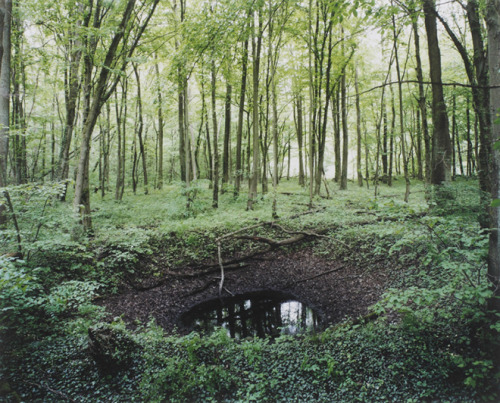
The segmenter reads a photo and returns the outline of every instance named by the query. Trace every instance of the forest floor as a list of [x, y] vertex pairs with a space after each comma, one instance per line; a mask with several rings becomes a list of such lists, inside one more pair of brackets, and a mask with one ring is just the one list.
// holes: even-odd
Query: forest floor
[[[375, 267], [364, 268], [314, 255], [312, 248], [307, 246], [293, 251], [271, 251], [250, 261], [243, 267], [226, 272], [223, 295], [229, 295], [228, 291], [236, 295], [256, 291], [271, 291], [286, 292], [315, 310], [325, 326], [335, 324], [347, 318], [354, 318], [367, 314], [369, 307], [379, 300], [385, 289], [388, 273], [382, 263]], [[184, 329], [179, 319], [181, 315], [192, 307], [201, 303], [218, 297], [220, 274], [213, 273], [208, 275], [180, 278], [176, 275], [166, 274], [159, 285], [140, 290], [135, 287], [127, 287], [118, 295], [107, 298], [100, 302], [113, 317], [121, 316], [126, 323], [131, 324], [140, 322], [145, 323], [154, 318], [156, 323], [168, 331], [176, 329], [181, 333], [186, 333], [191, 329]], [[154, 283], [158, 278], [140, 279], [144, 283]], [[181, 272], [185, 274], [193, 270], [185, 269]]]
[[[447, 200], [436, 200], [430, 188], [419, 182], [413, 184], [409, 203], [403, 203], [404, 183], [400, 180], [390, 187], [383, 185], [375, 198], [373, 190], [350, 185], [346, 192], [331, 188], [329, 197], [313, 198], [294, 181], [283, 181], [277, 194], [279, 220], [272, 217], [273, 192], [261, 195], [253, 210], [246, 210], [246, 194], [235, 198], [231, 190], [221, 194], [219, 209], [212, 209], [211, 192], [204, 180], [187, 189], [176, 183], [146, 194], [126, 194], [122, 201], [93, 196], [94, 233], [76, 240], [70, 204], [58, 202], [58, 185], [41, 188], [19, 187], [11, 190], [12, 199], [18, 211], [26, 260], [14, 260], [0, 255], [0, 310], [9, 314], [0, 326], [0, 380], [0, 397], [17, 401], [459, 401], [469, 402], [498, 399], [500, 372], [493, 357], [499, 344], [500, 327], [486, 305], [491, 292], [486, 276], [487, 236], [479, 231], [477, 216], [481, 212], [476, 182], [463, 179], [450, 184]], [[288, 294], [317, 312], [325, 330], [293, 337], [231, 339], [224, 328], [206, 336], [184, 327], [180, 319], [197, 304], [218, 298], [221, 277], [220, 262], [224, 268], [223, 296], [259, 291]], [[7, 227], [4, 252], [16, 250], [15, 232]]]

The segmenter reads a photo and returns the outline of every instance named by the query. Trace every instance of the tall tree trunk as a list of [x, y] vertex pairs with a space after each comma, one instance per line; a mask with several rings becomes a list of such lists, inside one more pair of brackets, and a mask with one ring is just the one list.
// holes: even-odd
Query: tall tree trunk
[[[500, 140], [500, 126], [499, 122], [500, 100], [500, 0], [489, 0], [487, 6], [488, 43], [489, 42], [488, 56], [490, 80], [490, 105], [489, 116], [492, 123], [492, 141], [497, 144]], [[499, 234], [500, 228], [500, 206], [490, 207], [490, 231], [488, 265], [488, 278], [494, 291], [494, 297], [490, 299], [489, 303], [490, 307], [498, 312], [500, 308], [500, 238]], [[493, 150], [491, 169], [492, 187], [492, 197], [498, 201], [500, 198], [500, 151], [496, 146]]]
[[203, 79], [201, 83], [202, 107], [202, 113], [204, 113], [205, 119], [204, 117], [205, 123], [206, 141], [206, 145], [208, 156], [208, 178], [210, 182], [210, 188], [214, 187], [213, 186], [213, 160], [211, 147], [210, 132], [209, 122], [208, 109], [206, 102], [205, 92], [204, 87], [204, 82]]
[[12, 62], [11, 68], [13, 85], [12, 104], [12, 125], [14, 129], [13, 163], [14, 169], [15, 180], [17, 184], [23, 184], [27, 183], [28, 177], [26, 139], [26, 120], [24, 104], [24, 96], [26, 80], [25, 64], [23, 52], [23, 41], [24, 31], [19, 14], [16, 9], [12, 21]]
[[144, 188], [144, 192], [147, 196], [148, 192], [148, 185], [147, 162], [145, 149], [144, 138], [143, 140], [144, 125], [142, 105], [142, 101], [141, 86], [140, 77], [137, 69], [137, 65], [133, 63], [133, 67], [136, 78], [137, 86], [137, 94], [138, 116], [138, 129], [137, 133], [139, 144], [140, 153], [142, 161], [143, 174]]
[[456, 121], [456, 97], [455, 92], [452, 97], [452, 124], [451, 132], [452, 154], [452, 179], [454, 180], [456, 176], [457, 172], [456, 167], [456, 146], [457, 142], [456, 133], [457, 132], [456, 128], [457, 124]]
[[258, 14], [258, 34], [255, 33], [255, 22], [252, 23], [252, 52], [253, 74], [253, 87], [252, 116], [253, 120], [252, 133], [252, 143], [253, 152], [252, 165], [247, 206], [247, 210], [253, 210], [253, 206], [256, 201], [259, 172], [259, 142], [260, 138], [259, 123], [259, 86], [260, 60], [262, 41], [262, 29], [261, 12], [259, 9]]
[[158, 84], [157, 88], [158, 104], [158, 165], [157, 172], [158, 170], [157, 179], [157, 188], [162, 190], [163, 184], [163, 152], [164, 130], [163, 109], [161, 88], [160, 81], [160, 76], [158, 63], [155, 63], [155, 67], [156, 77]]
[[184, 123], [185, 127], [184, 131], [185, 137], [184, 145], [185, 147], [184, 151], [185, 155], [186, 171], [186, 185], [190, 186], [192, 180], [196, 180], [197, 178], [196, 166], [194, 163], [194, 149], [192, 145], [194, 143], [194, 139], [190, 123], [189, 106], [189, 88], [187, 78], [185, 82], [184, 97]]
[[309, 110], [309, 120], [308, 124], [309, 128], [308, 132], [309, 136], [309, 203], [309, 208], [313, 208], [313, 187], [315, 175], [314, 170], [315, 144], [315, 132], [314, 121], [316, 106], [316, 102], [314, 86], [313, 73], [312, 58], [313, 50], [312, 46], [313, 38], [312, 26], [313, 26], [312, 16], [313, 0], [309, 0], [308, 11], [308, 40], [309, 44], [308, 49], [308, 59], [309, 81], [309, 99], [310, 103]]
[[382, 171], [383, 178], [387, 178], [388, 174], [388, 125], [386, 108], [385, 104], [383, 105], [382, 120], [383, 127], [382, 130], [383, 134], [382, 135], [382, 146], [381, 144], [382, 151], [381, 155]]
[[218, 129], [217, 125], [216, 104], [216, 74], [215, 63], [216, 62], [212, 61], [211, 78], [211, 88], [212, 110], [213, 149], [213, 189], [212, 208], [218, 208], [219, 184], [219, 163], [218, 140]]
[[[69, 176], [69, 158], [74, 128], [76, 121], [77, 106], [80, 88], [79, 75], [80, 63], [82, 56], [82, 42], [80, 37], [76, 32], [72, 32], [70, 36], [75, 36], [75, 39], [70, 39], [66, 46], [68, 62], [66, 66], [65, 77], [65, 107], [66, 111], [64, 131], [61, 140], [59, 154], [59, 158], [57, 166], [57, 175], [59, 180], [66, 180]], [[87, 11], [84, 18], [76, 22], [77, 28], [81, 25], [87, 28], [90, 22], [91, 13]], [[84, 14], [83, 5], [80, 5], [79, 13]]]
[[299, 186], [305, 186], [304, 164], [303, 151], [303, 137], [304, 139], [303, 130], [303, 117], [302, 100], [302, 96], [298, 95], [296, 100], [297, 120], [297, 136], [299, 156]]
[[126, 147], [126, 134], [127, 98], [127, 92], [128, 82], [126, 79], [121, 83], [122, 91], [120, 105], [118, 107], [118, 98], [115, 91], [115, 108], [116, 122], [118, 137], [118, 152], [117, 156], [118, 162], [117, 176], [115, 192], [115, 200], [122, 200], [125, 184]]
[[430, 181], [431, 173], [431, 141], [428, 128], [427, 117], [427, 111], [425, 93], [423, 79], [423, 75], [420, 51], [420, 39], [418, 25], [418, 12], [417, 14], [413, 8], [411, 10], [413, 35], [415, 48], [416, 70], [419, 91], [418, 104], [420, 112], [424, 144], [425, 166], [425, 177], [426, 181]]
[[467, 152], [467, 176], [472, 176], [475, 167], [474, 154], [474, 150], [471, 137], [471, 127], [470, 110], [469, 105], [470, 107], [470, 102], [469, 95], [467, 95], [466, 102], [466, 123], [467, 127], [466, 130]]
[[347, 110], [347, 98], [346, 83], [345, 70], [341, 80], [341, 99], [342, 121], [343, 146], [342, 159], [342, 168], [340, 185], [340, 189], [347, 190], [348, 158], [348, 133]]
[[[490, 109], [490, 92], [488, 88], [489, 84], [488, 57], [485, 46], [483, 42], [482, 29], [479, 13], [479, 5], [477, 0], [469, 0], [466, 8], [472, 40], [474, 53], [473, 59], [474, 71], [476, 76], [477, 88], [473, 88], [474, 103], [479, 122], [479, 127], [480, 145], [478, 159], [478, 175], [481, 194], [481, 200], [482, 210], [486, 211], [490, 203], [490, 196], [492, 191], [491, 178], [491, 169], [490, 167], [492, 151], [491, 131], [492, 121], [489, 113]], [[487, 214], [480, 215], [479, 221], [482, 228], [489, 228], [489, 218]]]
[[[183, 87], [178, 89], [178, 113], [179, 149], [179, 161], [180, 165], [181, 181], [186, 182], [187, 178], [186, 166], [185, 141], [185, 124], [184, 120], [185, 116], [184, 110], [185, 104], [184, 98], [185, 94]], [[180, 87], [181, 83], [179, 83], [179, 87]]]
[[225, 193], [225, 188], [229, 182], [230, 154], [230, 147], [231, 125], [231, 107], [232, 87], [228, 79], [226, 86], [225, 109], [225, 123], [224, 130], [223, 149], [222, 186], [221, 193]]
[[8, 182], [8, 173], [9, 135], [9, 127], [10, 123], [9, 119], [10, 77], [11, 43], [11, 26], [12, 4], [12, 0], [0, 0], [0, 78], [0, 187], [6, 186]]
[[340, 85], [337, 85], [335, 92], [335, 100], [334, 104], [332, 108], [332, 117], [334, 124], [334, 144], [335, 166], [335, 182], [340, 182], [341, 174], [341, 160], [342, 162], [341, 153], [341, 141], [340, 118]]
[[357, 139], [357, 176], [358, 184], [361, 188], [363, 185], [363, 179], [361, 163], [362, 157], [362, 145], [361, 122], [360, 99], [359, 91], [358, 71], [356, 67], [355, 72], [355, 81], [356, 103], [356, 117]]
[[235, 181], [234, 196], [236, 197], [240, 194], [241, 181], [243, 176], [242, 159], [242, 145], [243, 127], [244, 113], [246, 90], [248, 59], [248, 38], [244, 43], [243, 47], [242, 68], [242, 73], [239, 104], [238, 117], [236, 153], [236, 170]]
[[402, 88], [402, 77], [400, 69], [399, 59], [398, 55], [397, 36], [396, 30], [395, 19], [394, 14], [392, 17], [393, 31], [394, 47], [394, 51], [396, 66], [397, 77], [398, 81], [398, 85], [400, 121], [400, 133], [401, 149], [403, 164], [403, 168], [406, 187], [405, 192], [404, 201], [408, 202], [410, 191], [410, 184], [408, 164], [408, 156], [406, 152], [406, 148], [404, 120], [404, 112]]
[[423, 6], [425, 18], [425, 24], [427, 35], [430, 70], [430, 74], [432, 85], [432, 111], [433, 121], [432, 154], [432, 168], [431, 183], [435, 185], [440, 185], [450, 180], [451, 174], [451, 146], [448, 117], [443, 93], [443, 89], [441, 75], [441, 56], [439, 47], [434, 0], [423, 0]]
[[395, 103], [394, 94], [392, 86], [390, 87], [391, 95], [391, 128], [389, 141], [388, 158], [389, 156], [388, 163], [388, 171], [387, 184], [392, 187], [393, 175], [394, 159], [395, 153], [394, 146], [395, 132], [396, 116]]

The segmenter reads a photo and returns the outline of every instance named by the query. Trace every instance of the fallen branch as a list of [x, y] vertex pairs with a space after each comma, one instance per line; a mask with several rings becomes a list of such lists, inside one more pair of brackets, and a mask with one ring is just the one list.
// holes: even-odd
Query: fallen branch
[[182, 298], [190, 297], [194, 295], [198, 294], [204, 291], [210, 287], [217, 279], [210, 279], [206, 284], [191, 291], [190, 292], [183, 295], [182, 294]]
[[[237, 234], [247, 230], [256, 228], [267, 225], [275, 225], [276, 221], [264, 221], [250, 226], [244, 227], [240, 229], [224, 235], [216, 239], [216, 242], [229, 238]], [[301, 216], [310, 214], [318, 212], [325, 210], [325, 206], [314, 210], [310, 210], [287, 217], [282, 218], [277, 221], [288, 220], [297, 218]]]
[[311, 280], [334, 272], [340, 271], [340, 270], [345, 268], [346, 266], [347, 265], [343, 265], [338, 267], [321, 273], [308, 277], [286, 284], [286, 287], [289, 287], [293, 285]]

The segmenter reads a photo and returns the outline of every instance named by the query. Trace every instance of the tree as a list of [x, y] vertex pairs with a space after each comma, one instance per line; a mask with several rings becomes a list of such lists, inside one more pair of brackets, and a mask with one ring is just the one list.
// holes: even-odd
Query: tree
[[[262, 21], [262, 13], [260, 8], [254, 12], [254, 17], [252, 21], [252, 59], [253, 75], [252, 116], [253, 120], [252, 133], [252, 142], [253, 154], [252, 165], [247, 205], [247, 210], [252, 210], [257, 196], [257, 189], [260, 166], [259, 143], [260, 139], [259, 120], [259, 84], [260, 64], [263, 32]], [[255, 20], [258, 19], [257, 28], [255, 25]]]
[[[81, 136], [80, 156], [78, 166], [73, 204], [75, 210], [81, 212], [84, 229], [90, 230], [92, 226], [90, 214], [89, 161], [92, 134], [102, 107], [113, 93], [129, 60], [139, 43], [140, 39], [150, 20], [159, 1], [145, 2], [136, 7], [136, 0], [128, 0], [123, 9], [116, 25], [114, 34], [108, 47], [101, 67], [99, 67], [96, 73], [97, 78], [95, 82], [90, 81], [92, 74], [92, 66], [89, 60], [90, 55], [95, 53], [94, 43], [89, 33], [87, 40], [86, 56], [87, 60], [85, 73], [87, 77], [85, 92], [87, 96], [85, 115]], [[108, 15], [109, 9], [103, 9], [100, 0], [97, 0], [94, 16], [94, 28], [99, 28], [103, 19]], [[131, 22], [139, 23], [137, 27], [132, 26]], [[112, 72], [118, 72], [114, 76], [110, 77]]]
[[439, 45], [434, 0], [423, 0], [423, 6], [427, 36], [430, 70], [430, 74], [432, 86], [432, 109], [433, 125], [432, 148], [432, 164], [431, 183], [435, 185], [440, 185], [451, 179], [451, 145], [447, 112], [444, 98], [441, 74], [441, 55]]
[[12, 0], [0, 0], [0, 91], [0, 187], [6, 186], [8, 182], [8, 173], [7, 169], [8, 165], [9, 141], [9, 127], [10, 123], [9, 118], [10, 78], [10, 66], [11, 42], [10, 38], [11, 28]]
[[492, 140], [495, 145], [492, 157], [492, 167], [491, 171], [492, 187], [492, 196], [496, 203], [490, 210], [490, 230], [488, 265], [488, 276], [494, 291], [494, 297], [490, 302], [490, 307], [500, 312], [500, 210], [499, 204], [500, 194], [500, 151], [498, 146], [500, 143], [500, 82], [500, 0], [489, 0], [487, 7], [488, 41], [489, 45], [488, 56], [490, 80], [490, 117], [493, 123], [492, 128]]

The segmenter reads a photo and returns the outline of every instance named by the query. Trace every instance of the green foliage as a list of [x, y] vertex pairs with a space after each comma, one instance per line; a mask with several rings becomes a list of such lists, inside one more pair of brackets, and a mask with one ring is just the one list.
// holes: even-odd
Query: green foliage
[[[10, 347], [13, 352], [3, 372], [24, 400], [48, 400], [55, 398], [47, 388], [34, 386], [43, 378], [52, 390], [61, 390], [74, 400], [93, 401], [404, 401], [476, 401], [482, 398], [496, 398], [491, 388], [497, 372], [492, 359], [499, 342], [500, 329], [486, 306], [491, 294], [485, 271], [487, 236], [480, 233], [472, 218], [478, 198], [466, 182], [459, 182], [449, 189], [456, 195], [447, 208], [427, 210], [422, 187], [415, 187], [417, 196], [407, 205], [393, 195], [402, 189], [381, 187], [381, 196], [375, 199], [356, 189], [340, 193], [333, 200], [315, 199], [315, 206], [325, 209], [292, 220], [284, 219], [281, 224], [292, 231], [329, 229], [327, 236], [312, 240], [306, 245], [325, 258], [339, 260], [371, 270], [388, 270], [389, 284], [383, 297], [372, 309], [382, 317], [373, 323], [340, 324], [318, 335], [283, 336], [273, 341], [258, 339], [233, 341], [223, 329], [206, 338], [194, 333], [187, 336], [167, 335], [152, 323], [130, 331], [119, 317], [111, 323], [102, 323], [105, 313], [91, 301], [127, 279], [133, 280], [153, 274], [157, 264], [180, 267], [185, 264], [216, 257], [215, 237], [270, 218], [272, 197], [263, 197], [252, 212], [244, 211], [245, 197], [234, 199], [232, 194], [223, 194], [221, 200], [224, 210], [202, 209], [185, 215], [186, 192], [179, 188], [166, 190], [171, 198], [157, 191], [147, 196], [129, 196], [121, 203], [104, 200], [97, 204], [95, 236], [72, 251], [70, 238], [52, 251], [41, 250], [29, 263], [2, 258], [0, 276], [1, 330], [6, 337], [13, 328], [23, 336], [24, 346]], [[308, 195], [291, 182], [283, 187], [294, 196], [278, 194], [280, 210], [285, 218], [307, 208]], [[109, 373], [89, 353], [89, 329], [104, 336], [102, 355], [122, 364]], [[257, 246], [246, 239], [223, 244], [224, 257]], [[211, 193], [200, 185], [193, 199], [193, 206], [210, 206]], [[271, 237], [284, 236], [278, 229], [263, 227], [252, 230], [253, 234]], [[51, 237], [41, 234], [47, 242], [48, 249]]]
[[198, 334], [192, 334], [183, 338], [171, 337], [165, 339], [161, 338], [154, 343], [148, 343], [144, 356], [145, 362], [145, 370], [141, 384], [143, 398], [148, 401], [161, 401], [167, 398], [172, 401], [180, 401], [191, 400], [196, 397], [202, 399], [207, 398], [211, 399], [228, 391], [236, 380], [233, 370], [222, 361], [227, 357], [235, 343], [227, 336], [224, 330], [207, 338], [203, 338]]
[[24, 331], [35, 326], [38, 319], [39, 310], [41, 306], [41, 298], [43, 291], [38, 278], [41, 269], [30, 270], [24, 265], [22, 261], [17, 261], [0, 255], [0, 333], [8, 329], [17, 329]]

